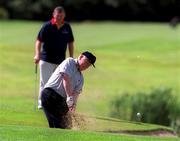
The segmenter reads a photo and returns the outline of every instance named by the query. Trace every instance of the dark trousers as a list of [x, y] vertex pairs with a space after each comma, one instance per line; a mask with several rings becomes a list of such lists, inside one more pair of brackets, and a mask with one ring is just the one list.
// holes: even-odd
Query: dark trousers
[[60, 128], [64, 129], [71, 128], [71, 125], [72, 123], [70, 115], [67, 114], [69, 109], [66, 103], [66, 99], [61, 96], [53, 90], [50, 88], [45, 88], [42, 92], [42, 98], [41, 96], [42, 105], [44, 112], [48, 121], [50, 129], [51, 128]]

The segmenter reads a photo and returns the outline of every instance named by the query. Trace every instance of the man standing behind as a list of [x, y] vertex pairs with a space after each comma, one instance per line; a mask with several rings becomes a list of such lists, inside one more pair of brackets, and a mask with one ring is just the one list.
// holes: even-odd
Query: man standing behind
[[[65, 11], [63, 7], [59, 6], [54, 9], [53, 14], [53, 18], [49, 21], [44, 23], [44, 24], [40, 30], [35, 44], [35, 54], [34, 58], [35, 64], [39, 63], [40, 69], [40, 84], [38, 102], [38, 109], [42, 109], [41, 102], [41, 93], [44, 87], [51, 75], [57, 67], [66, 57], [66, 50], [68, 45], [69, 55], [71, 57], [73, 57], [74, 49], [74, 39], [72, 31], [70, 24], [64, 21], [65, 15]], [[42, 50], [41, 48], [42, 45]]]

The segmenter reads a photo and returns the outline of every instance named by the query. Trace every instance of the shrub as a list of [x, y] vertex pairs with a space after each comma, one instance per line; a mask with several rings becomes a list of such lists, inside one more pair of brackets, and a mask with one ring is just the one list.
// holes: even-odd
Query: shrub
[[173, 128], [176, 134], [178, 134], [179, 138], [180, 136], [180, 119], [175, 119], [177, 120], [172, 121], [171, 125]]
[[0, 8], [0, 19], [8, 19], [9, 15], [7, 10], [1, 7]]
[[114, 117], [128, 120], [137, 121], [137, 113], [140, 113], [141, 119], [142, 117], [141, 121], [144, 122], [158, 124], [169, 126], [173, 122], [179, 117], [180, 109], [178, 103], [177, 98], [172, 95], [172, 89], [168, 88], [164, 88], [162, 87], [160, 88], [154, 89], [149, 93], [139, 92], [135, 94], [123, 94], [122, 96], [116, 97], [113, 101], [112, 99], [111, 105], [110, 116]]
[[131, 113], [132, 112], [130, 108], [128, 107], [131, 107], [131, 98], [129, 94], [127, 93], [125, 94], [124, 94], [121, 96], [117, 97], [113, 100], [112, 101], [110, 104], [111, 110], [110, 116], [113, 117], [119, 118], [123, 119], [130, 120], [129, 116]]

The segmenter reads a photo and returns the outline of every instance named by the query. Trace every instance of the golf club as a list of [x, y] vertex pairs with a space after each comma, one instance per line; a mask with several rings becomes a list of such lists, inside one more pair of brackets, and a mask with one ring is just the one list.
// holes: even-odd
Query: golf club
[[36, 63], [35, 68], [35, 80], [34, 93], [34, 112], [36, 109], [36, 99], [37, 93], [36, 95], [37, 91], [37, 67], [38, 67]]

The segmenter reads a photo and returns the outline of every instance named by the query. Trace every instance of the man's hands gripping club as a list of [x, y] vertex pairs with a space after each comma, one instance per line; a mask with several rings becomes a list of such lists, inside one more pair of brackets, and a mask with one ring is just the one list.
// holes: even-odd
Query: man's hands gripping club
[[69, 96], [69, 98], [68, 96], [66, 100], [68, 107], [72, 107], [74, 103], [73, 98], [73, 96]]
[[66, 102], [69, 108], [69, 111], [74, 112], [75, 112], [75, 106], [76, 108], [73, 96], [69, 96], [71, 97], [67, 97]]

